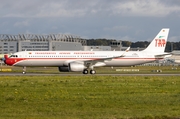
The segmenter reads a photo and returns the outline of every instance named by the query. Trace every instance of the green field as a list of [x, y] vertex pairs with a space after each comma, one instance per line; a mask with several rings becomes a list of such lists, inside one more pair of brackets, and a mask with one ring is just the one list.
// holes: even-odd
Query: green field
[[[112, 67], [114, 68], [108, 67], [101, 67], [95, 68], [95, 69], [98, 75], [99, 74], [108, 74], [106, 73], [110, 74], [114, 74], [135, 73], [143, 74], [146, 73], [163, 73], [176, 74], [180, 72], [180, 70], [179, 66], [136, 66], [134, 67]], [[63, 73], [64, 75], [64, 73], [68, 74], [73, 73], [77, 73], [82, 74], [82, 72], [59, 72], [57, 67], [27, 67], [27, 73], [44, 73], [59, 74]], [[8, 69], [8, 70], [11, 69], [12, 71], [10, 72], [22, 72], [22, 67], [6, 66], [0, 66], [0, 73], [2, 68], [3, 69], [5, 70]], [[133, 70], [131, 71], [117, 71], [120, 69], [126, 69]], [[154, 72], [158, 70], [159, 70], [162, 72]], [[133, 71], [134, 70], [132, 69], [139, 70], [137, 71]]]
[[45, 119], [43, 118], [52, 119], [82, 119], [80, 118], [89, 119], [102, 119], [137, 118], [151, 119], [152, 118], [164, 119], [167, 118], [180, 118], [180, 77], [176, 76], [173, 77], [171, 76], [160, 77], [154, 76], [90, 76], [0, 76], [0, 119], [6, 119], [10, 118], [21, 119]]

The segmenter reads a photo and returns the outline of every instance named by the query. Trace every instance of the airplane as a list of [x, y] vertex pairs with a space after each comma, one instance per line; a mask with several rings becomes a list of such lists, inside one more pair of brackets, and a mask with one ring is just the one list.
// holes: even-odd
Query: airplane
[[25, 74], [26, 72], [26, 67], [30, 66], [31, 67], [58, 67], [59, 71], [62, 72], [81, 72], [84, 74], [88, 74], [89, 71], [91, 75], [96, 73], [97, 72], [93, 69], [96, 67], [100, 67], [104, 66], [109, 67], [118, 67], [131, 66], [152, 62], [158, 60], [164, 59], [167, 55], [171, 55], [168, 53], [164, 52], [169, 32], [169, 28], [163, 28], [152, 41], [148, 46], [147, 48], [141, 51], [129, 51], [130, 47], [128, 47], [126, 51], [73, 51], [23, 51], [17, 52], [8, 57], [8, 55], [4, 55], [4, 61], [7, 65], [14, 66], [18, 66], [23, 67], [23, 72], [21, 73]]

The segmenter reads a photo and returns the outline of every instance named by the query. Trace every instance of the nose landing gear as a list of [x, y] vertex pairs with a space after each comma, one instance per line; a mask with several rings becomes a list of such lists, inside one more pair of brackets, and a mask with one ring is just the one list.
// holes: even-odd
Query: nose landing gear
[[26, 74], [26, 67], [24, 65], [22, 74]]

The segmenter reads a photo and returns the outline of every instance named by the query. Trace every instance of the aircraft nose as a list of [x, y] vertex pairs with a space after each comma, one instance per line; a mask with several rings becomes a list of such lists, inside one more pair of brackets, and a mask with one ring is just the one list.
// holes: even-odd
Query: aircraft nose
[[17, 61], [15, 59], [11, 58], [8, 57], [8, 55], [4, 55], [4, 60], [3, 58], [4, 63], [10, 66], [15, 65], [13, 64]]
[[13, 61], [9, 59], [5, 59], [4, 62], [6, 64], [11, 66], [12, 64], [13, 66]]
[[6, 60], [8, 57], [7, 53], [6, 55], [5, 53], [4, 58], [2, 58], [2, 62], [3, 60], [6, 65]]

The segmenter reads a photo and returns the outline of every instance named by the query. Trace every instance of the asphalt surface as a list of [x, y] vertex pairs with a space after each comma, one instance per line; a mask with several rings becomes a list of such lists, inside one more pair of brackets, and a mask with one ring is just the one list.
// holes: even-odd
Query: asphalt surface
[[[0, 76], [56, 76], [54, 75], [59, 76], [91, 76], [91, 74], [85, 74], [87, 75], [83, 74], [79, 74], [81, 73], [76, 74], [68, 73], [63, 74], [61, 73], [57, 74], [53, 74], [49, 73], [50, 74], [38, 73], [28, 73], [28, 72], [25, 74], [13, 72], [0, 72]], [[180, 76], [180, 74], [166, 74], [162, 73], [148, 74], [100, 74], [96, 73], [98, 74], [94, 74], [94, 76]]]

